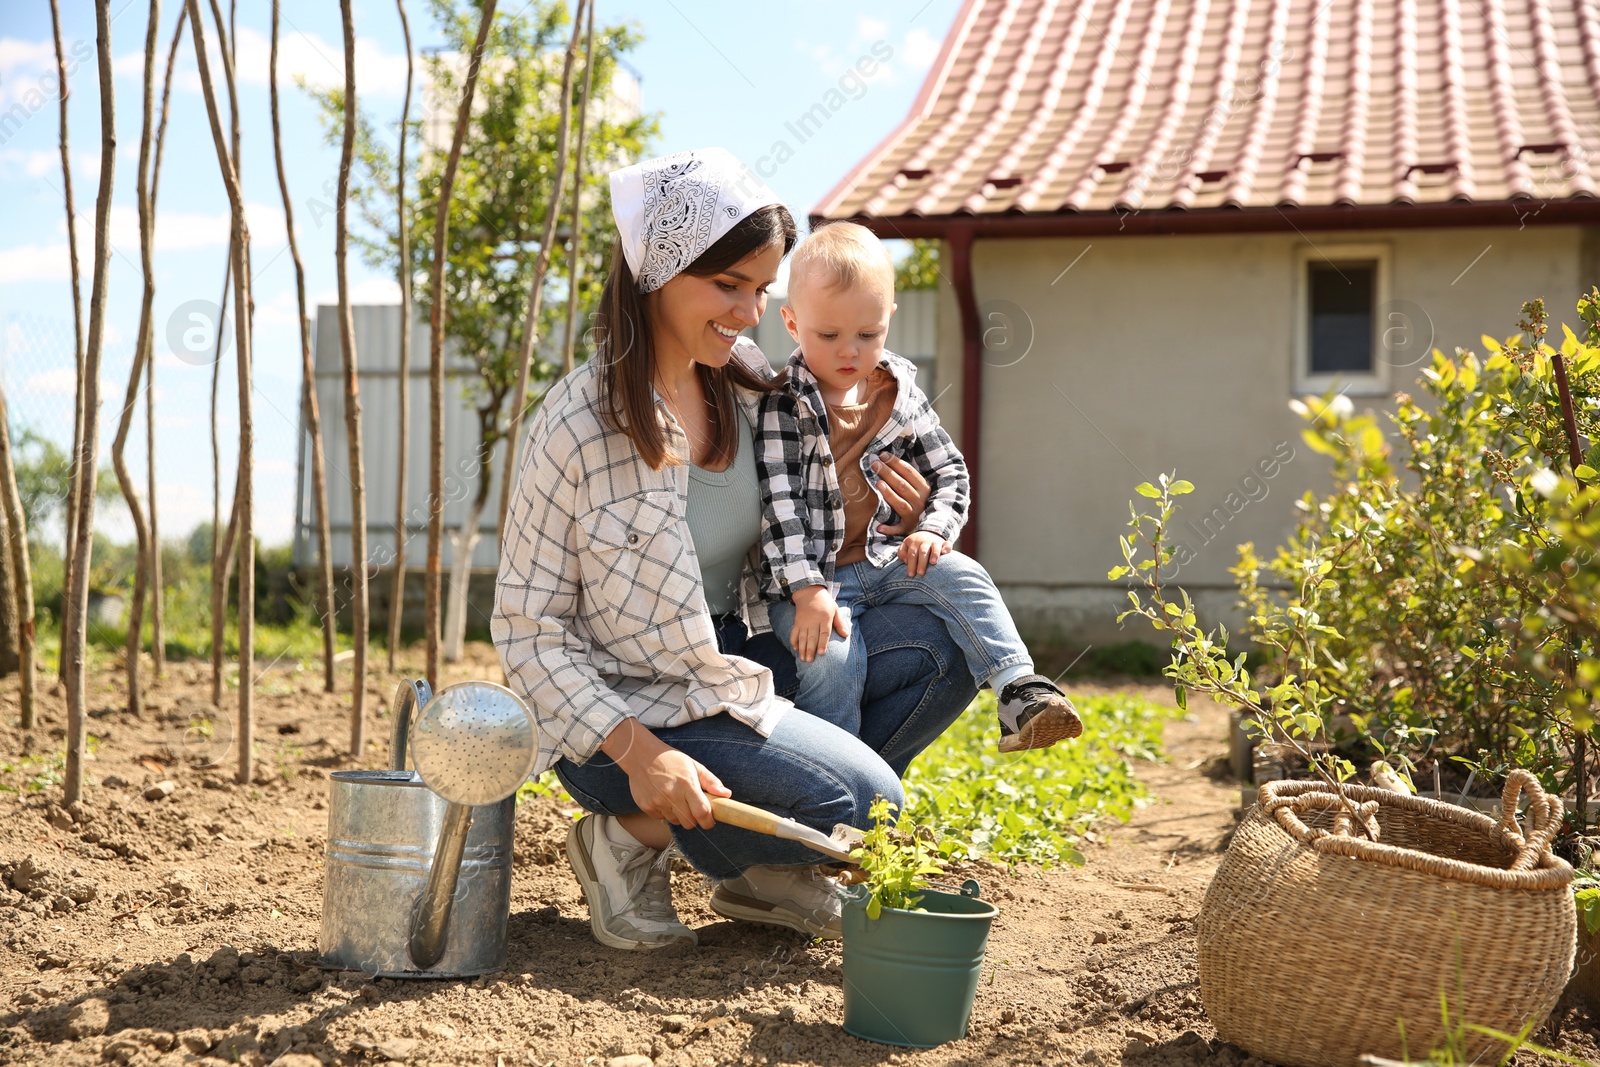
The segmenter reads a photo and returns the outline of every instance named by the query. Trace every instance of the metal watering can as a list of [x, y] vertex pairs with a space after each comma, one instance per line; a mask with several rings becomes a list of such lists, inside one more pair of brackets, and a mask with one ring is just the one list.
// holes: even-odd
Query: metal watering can
[[[461, 977], [498, 971], [505, 965], [512, 867], [514, 792], [530, 773], [537, 756], [537, 732], [530, 711], [510, 689], [487, 682], [458, 683], [433, 694], [425, 681], [402, 680], [394, 701], [391, 770], [332, 773], [320, 942], [322, 966], [355, 969], [386, 977]], [[406, 770], [408, 746], [417, 771]]]

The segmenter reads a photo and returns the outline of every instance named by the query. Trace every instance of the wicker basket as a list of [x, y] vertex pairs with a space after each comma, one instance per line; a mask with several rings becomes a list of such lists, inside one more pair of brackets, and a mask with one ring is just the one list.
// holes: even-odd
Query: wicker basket
[[[1549, 851], [1563, 813], [1560, 799], [1545, 794], [1531, 773], [1518, 770], [1506, 782], [1502, 820], [1436, 801], [1357, 786], [1344, 787], [1345, 801], [1324, 783], [1279, 781], [1261, 786], [1258, 804], [1242, 823], [1205, 897], [1198, 923], [1199, 978], [1204, 1006], [1220, 1037], [1265, 1060], [1294, 1067], [1353, 1067], [1363, 1053], [1391, 1059], [1420, 1058], [1447, 1043], [1440, 996], [1448, 1002], [1451, 1030], [1470, 1023], [1512, 1033], [1544, 1018], [1557, 1002], [1573, 965], [1576, 921], [1569, 865]], [[1498, 1044], [1468, 1031], [1460, 1035], [1470, 1062]], [[1518, 797], [1527, 792], [1526, 837], [1516, 821]]]

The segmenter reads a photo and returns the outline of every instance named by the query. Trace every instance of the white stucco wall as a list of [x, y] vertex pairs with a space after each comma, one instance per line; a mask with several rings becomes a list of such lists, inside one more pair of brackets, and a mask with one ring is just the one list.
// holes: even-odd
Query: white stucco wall
[[[1235, 545], [1252, 539], [1262, 551], [1279, 544], [1292, 525], [1291, 502], [1325, 478], [1325, 464], [1300, 441], [1300, 421], [1286, 408], [1295, 391], [1296, 307], [1304, 262], [1355, 245], [1384, 247], [1389, 267], [1386, 299], [1446, 351], [1513, 332], [1521, 301], [1542, 295], [1557, 321], [1577, 321], [1573, 307], [1581, 285], [1595, 282], [1594, 245], [1578, 226], [1374, 232], [1151, 237], [979, 240], [973, 250], [976, 293], [986, 324], [1033, 330], [1031, 347], [991, 361], [984, 370], [980, 557], [996, 579], [1025, 631], [1097, 643], [1153, 637], [1148, 628], [1118, 630], [1113, 618], [1127, 596], [1104, 577], [1116, 562], [1134, 484], [1174, 469], [1198, 487], [1178, 524], [1195, 555], [1178, 577], [1213, 618], [1231, 611]], [[939, 409], [959, 441], [961, 338], [953, 293], [945, 286], [940, 322]], [[1427, 358], [1422, 343], [1412, 341], [1414, 365], [1390, 367], [1387, 391], [1353, 398], [1358, 407], [1392, 408], [1384, 393], [1411, 388]], [[1202, 530], [1197, 520], [1220, 506], [1227, 519]]]

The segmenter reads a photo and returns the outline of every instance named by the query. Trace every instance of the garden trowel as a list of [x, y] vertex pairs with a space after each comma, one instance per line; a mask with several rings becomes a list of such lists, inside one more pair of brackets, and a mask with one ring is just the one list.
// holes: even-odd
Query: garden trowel
[[861, 845], [863, 837], [861, 830], [842, 824], [836, 825], [831, 835], [824, 835], [821, 831], [757, 807], [727, 798], [711, 797], [710, 802], [716, 820], [770, 836], [798, 842], [841, 863], [854, 864], [850, 852]]

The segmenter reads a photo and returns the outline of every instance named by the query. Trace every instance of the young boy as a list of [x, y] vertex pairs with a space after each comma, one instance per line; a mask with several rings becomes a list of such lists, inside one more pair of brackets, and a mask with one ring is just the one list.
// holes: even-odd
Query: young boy
[[[979, 686], [988, 684], [998, 693], [1002, 752], [1041, 748], [1081, 734], [1082, 725], [1070, 701], [1051, 681], [1033, 672], [1032, 661], [993, 582], [978, 562], [952, 549], [968, 511], [969, 485], [964, 461], [915, 381], [915, 365], [883, 348], [893, 304], [894, 265], [878, 238], [859, 224], [835, 223], [819, 228], [796, 249], [791, 264], [788, 302], [781, 308], [785, 325], [799, 346], [789, 361], [786, 381], [763, 400], [757, 454], [765, 514], [761, 541], [763, 594], [770, 600], [772, 628], [792, 647], [801, 679], [796, 704], [856, 734], [867, 668], [865, 646], [852, 625], [852, 616], [884, 603], [925, 605], [945, 623]], [[924, 475], [933, 491], [915, 532], [902, 538], [883, 533], [878, 526], [897, 520], [875, 490], [877, 458], [887, 452], [904, 458]]]

